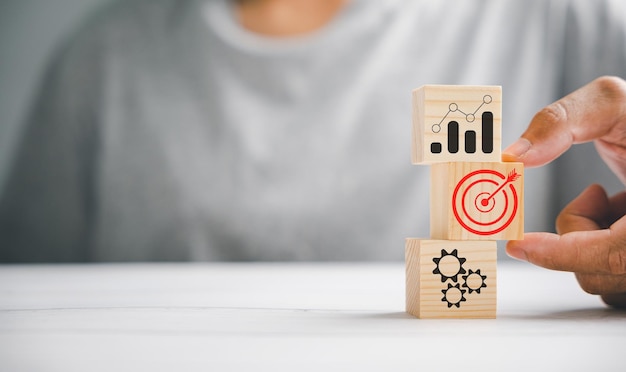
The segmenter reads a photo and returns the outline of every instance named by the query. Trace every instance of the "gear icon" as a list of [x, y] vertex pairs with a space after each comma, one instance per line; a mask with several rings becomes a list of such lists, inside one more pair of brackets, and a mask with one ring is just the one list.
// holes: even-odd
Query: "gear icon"
[[460, 309], [460, 303], [466, 301], [464, 295], [466, 291], [460, 288], [460, 284], [458, 282], [456, 285], [448, 284], [447, 289], [440, 290], [443, 294], [442, 302], [447, 302], [448, 309], [454, 306]]
[[458, 279], [458, 275], [467, 273], [462, 264], [466, 262], [466, 258], [458, 257], [458, 252], [456, 248], [450, 253], [443, 249], [441, 251], [441, 257], [436, 257], [432, 259], [436, 266], [432, 273], [441, 275], [441, 281], [442, 283], [449, 279], [456, 283]]
[[468, 288], [469, 294], [475, 291], [476, 293], [480, 294], [481, 287], [482, 288], [488, 287], [485, 282], [487, 275], [482, 275], [480, 269], [474, 271], [470, 269], [467, 275], [461, 276], [464, 281], [462, 287]]

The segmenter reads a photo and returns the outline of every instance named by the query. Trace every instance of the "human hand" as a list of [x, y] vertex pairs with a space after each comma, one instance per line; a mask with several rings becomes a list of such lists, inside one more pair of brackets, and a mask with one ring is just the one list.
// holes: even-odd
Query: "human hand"
[[[562, 210], [557, 219], [557, 234], [541, 233], [527, 233], [522, 241], [511, 241], [507, 243], [507, 253], [513, 257], [550, 269], [574, 272], [581, 287], [587, 292], [600, 295], [605, 303], [615, 307], [626, 308], [626, 216], [626, 191], [609, 198], [600, 186], [593, 184]], [[626, 82], [616, 77], [603, 77], [596, 80], [541, 110], [532, 120], [522, 137], [503, 152], [503, 160], [508, 161], [520, 161], [529, 167], [539, 166], [554, 160], [569, 148], [572, 144], [593, 141], [599, 154], [621, 181], [626, 185]]]

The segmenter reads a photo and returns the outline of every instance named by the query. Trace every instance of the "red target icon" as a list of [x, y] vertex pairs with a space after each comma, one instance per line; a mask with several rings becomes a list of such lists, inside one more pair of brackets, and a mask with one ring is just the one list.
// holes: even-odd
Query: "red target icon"
[[489, 169], [483, 169], [469, 173], [460, 180], [456, 186], [452, 198], [452, 205], [455, 218], [464, 229], [474, 234], [486, 236], [495, 234], [502, 231], [511, 224], [517, 214], [519, 202], [518, 195], [514, 183], [520, 176], [514, 169], [506, 176], [497, 171]]

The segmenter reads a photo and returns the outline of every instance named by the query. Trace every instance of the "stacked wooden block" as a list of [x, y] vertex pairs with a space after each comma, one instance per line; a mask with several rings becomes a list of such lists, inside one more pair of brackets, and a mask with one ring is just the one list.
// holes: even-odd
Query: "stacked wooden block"
[[517, 240], [523, 238], [523, 163], [501, 163], [501, 86], [457, 86], [425, 85], [413, 91], [412, 163], [431, 165], [430, 206], [430, 239], [407, 238], [406, 243], [406, 311], [420, 318], [496, 318], [496, 280], [497, 240]]

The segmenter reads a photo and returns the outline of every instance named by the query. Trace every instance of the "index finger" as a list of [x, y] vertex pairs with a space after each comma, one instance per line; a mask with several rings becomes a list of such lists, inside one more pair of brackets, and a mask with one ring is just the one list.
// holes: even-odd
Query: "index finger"
[[522, 161], [527, 167], [533, 167], [545, 164], [557, 158], [573, 144], [585, 142], [604, 137], [619, 125], [626, 111], [626, 82], [619, 78], [606, 76], [599, 78], [559, 100], [547, 106], [536, 114], [531, 121], [527, 129], [518, 140], [503, 151], [503, 161]]

